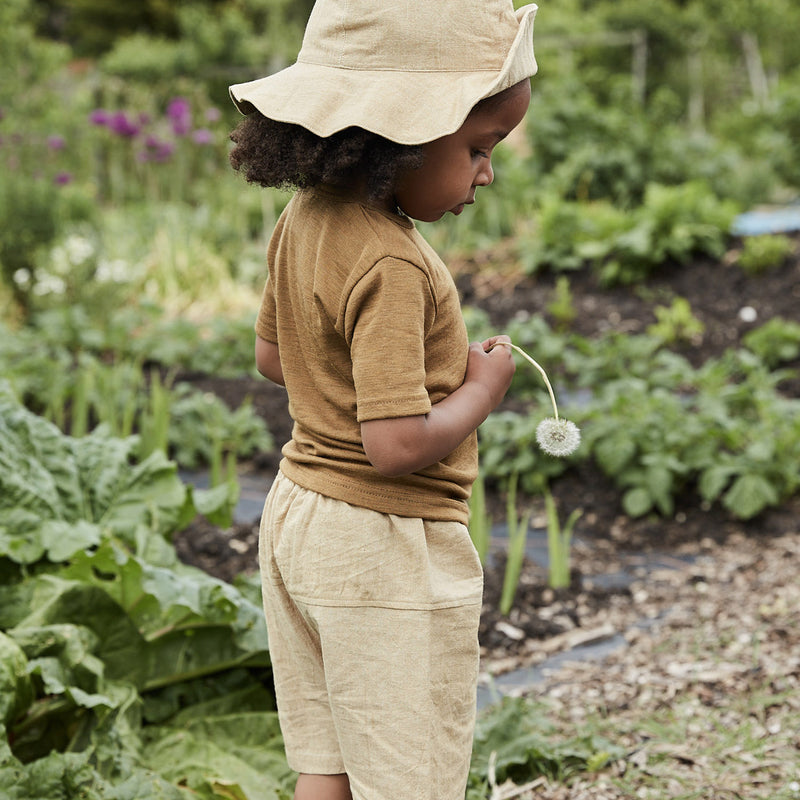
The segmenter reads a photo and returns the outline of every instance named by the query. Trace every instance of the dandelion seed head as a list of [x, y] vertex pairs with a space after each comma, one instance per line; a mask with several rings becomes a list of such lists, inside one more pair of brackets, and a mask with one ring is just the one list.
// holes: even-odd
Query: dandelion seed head
[[537, 441], [542, 450], [546, 453], [554, 456], [561, 457], [569, 455], [577, 449], [580, 443], [580, 430], [574, 423], [568, 420], [549, 417], [541, 421], [537, 427], [536, 432]]

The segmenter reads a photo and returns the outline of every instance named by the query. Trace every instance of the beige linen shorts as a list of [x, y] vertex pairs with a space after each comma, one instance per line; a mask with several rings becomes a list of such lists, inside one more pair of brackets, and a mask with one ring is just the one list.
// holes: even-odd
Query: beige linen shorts
[[482, 569], [465, 525], [455, 522], [435, 522], [389, 515], [350, 505], [300, 487], [279, 474], [267, 499], [261, 524], [260, 567], [279, 714], [289, 765], [299, 773], [348, 775], [354, 800], [464, 800], [476, 711], [476, 685], [479, 661], [478, 632], [482, 594]]

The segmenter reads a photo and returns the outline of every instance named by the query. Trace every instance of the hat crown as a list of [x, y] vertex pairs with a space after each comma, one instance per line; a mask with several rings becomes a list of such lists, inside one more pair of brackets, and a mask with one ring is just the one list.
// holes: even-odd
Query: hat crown
[[432, 141], [459, 129], [476, 103], [537, 73], [532, 37], [537, 4], [531, 2], [515, 10], [512, 0], [316, 0], [296, 63], [270, 76], [229, 87], [232, 99], [242, 113], [258, 112], [271, 119], [302, 126], [323, 138], [350, 127], [360, 127], [392, 141], [409, 145]]
[[519, 28], [511, 0], [360, 0], [317, 0], [308, 22], [298, 62], [361, 70], [396, 70], [409, 72], [499, 70]]

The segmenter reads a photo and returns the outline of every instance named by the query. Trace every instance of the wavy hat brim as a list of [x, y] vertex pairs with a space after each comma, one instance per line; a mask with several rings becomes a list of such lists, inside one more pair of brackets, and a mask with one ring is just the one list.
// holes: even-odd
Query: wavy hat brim
[[360, 127], [401, 144], [411, 145], [428, 142], [457, 131], [476, 103], [534, 75], [538, 71], [533, 49], [533, 24], [537, 6], [530, 3], [517, 10], [518, 29], [500, 70], [476, 68], [470, 71], [430, 70], [354, 69], [301, 61], [270, 76], [230, 86], [230, 97], [241, 112], [246, 115], [256, 110], [270, 119], [300, 125], [325, 138], [348, 127]]

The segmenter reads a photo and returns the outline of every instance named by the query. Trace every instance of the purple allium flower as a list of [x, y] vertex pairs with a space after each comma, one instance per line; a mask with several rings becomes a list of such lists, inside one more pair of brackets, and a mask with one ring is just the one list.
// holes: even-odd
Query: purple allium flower
[[145, 149], [139, 153], [138, 159], [142, 162], [148, 162], [163, 163], [167, 161], [172, 157], [175, 147], [175, 143], [159, 140], [155, 135], [149, 135], [145, 141]]
[[171, 142], [162, 142], [156, 152], [155, 159], [157, 162], [162, 163], [169, 160], [173, 155], [175, 148], [175, 144]]
[[167, 110], [167, 115], [169, 119], [181, 118], [190, 113], [190, 102], [185, 98], [180, 96], [176, 96], [169, 102]]
[[182, 97], [175, 97], [170, 102], [167, 109], [167, 116], [171, 123], [173, 132], [177, 136], [185, 136], [191, 131], [191, 111], [189, 101]]
[[58, 173], [54, 176], [53, 181], [56, 185], [63, 186], [68, 184], [72, 182], [73, 177], [71, 173], [64, 171]]
[[66, 145], [66, 141], [63, 136], [59, 135], [50, 135], [47, 140], [47, 144], [48, 148], [52, 150], [57, 151], [63, 150]]
[[103, 109], [96, 109], [89, 114], [89, 121], [93, 124], [99, 126], [107, 126], [110, 120], [110, 116], [109, 112]]
[[211, 145], [214, 141], [214, 135], [209, 129], [205, 128], [196, 129], [192, 134], [192, 139], [196, 145]]
[[205, 112], [205, 118], [207, 122], [211, 123], [219, 121], [221, 117], [221, 112], [218, 108], [214, 107], [209, 107]]
[[124, 111], [117, 111], [112, 114], [108, 122], [108, 127], [113, 133], [126, 138], [133, 138], [140, 132], [140, 126], [128, 118]]

